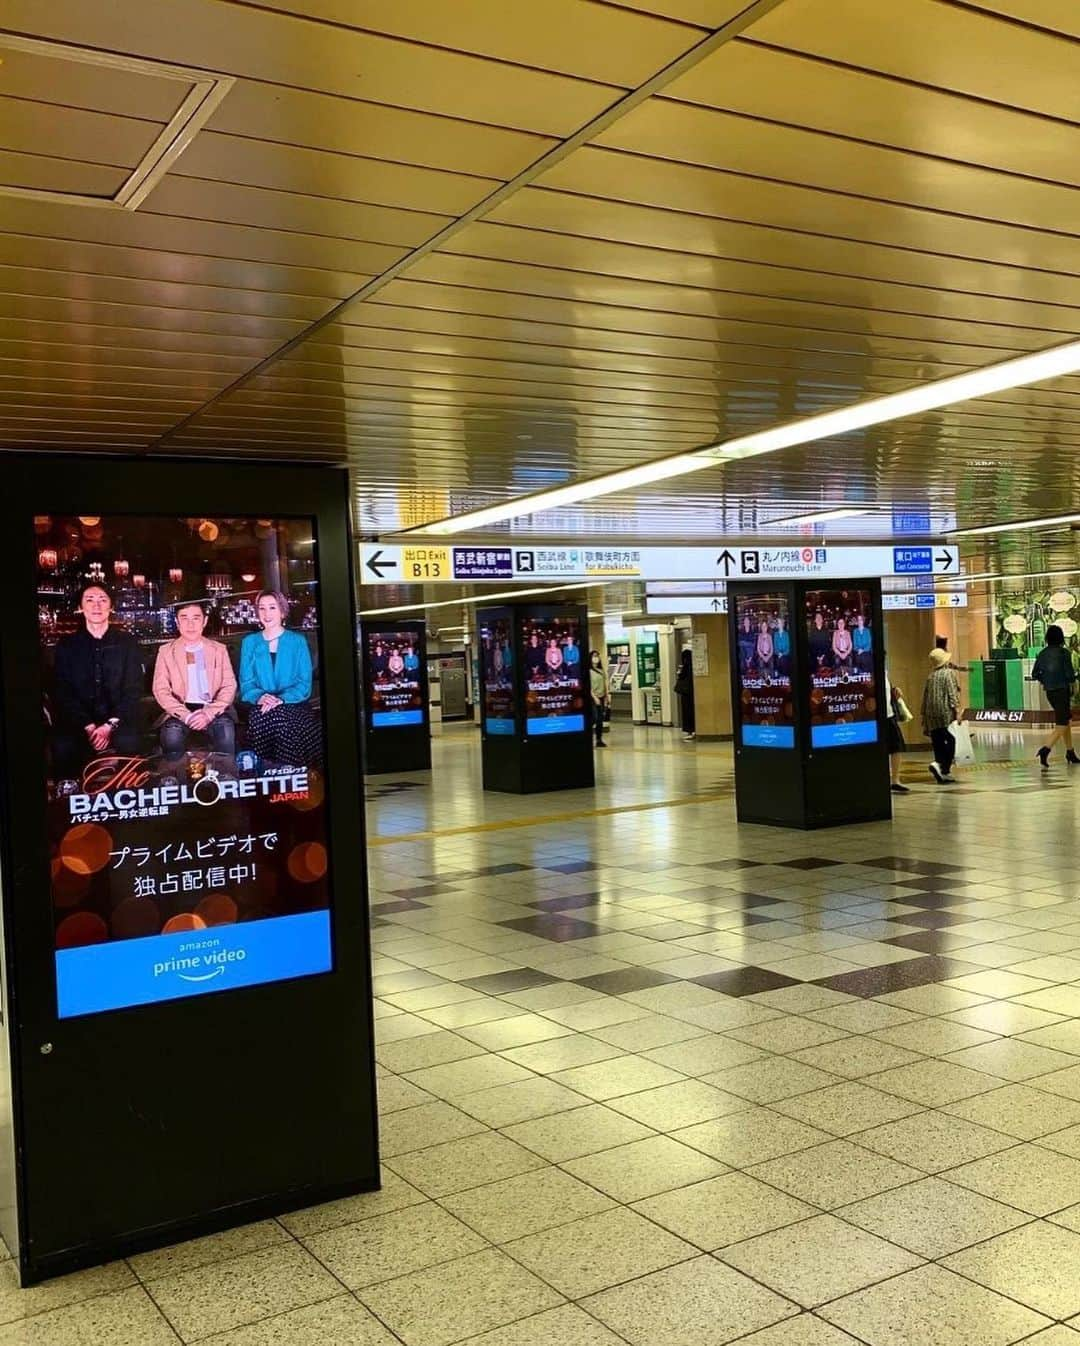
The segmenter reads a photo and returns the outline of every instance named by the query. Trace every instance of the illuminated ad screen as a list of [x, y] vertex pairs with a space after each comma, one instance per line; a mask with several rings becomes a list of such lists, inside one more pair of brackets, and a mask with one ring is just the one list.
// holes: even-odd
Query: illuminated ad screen
[[529, 614], [521, 620], [522, 658], [525, 679], [526, 733], [531, 736], [581, 732], [585, 726], [584, 672], [581, 654], [581, 621], [576, 615]]
[[365, 685], [369, 723], [373, 729], [382, 729], [422, 725], [424, 721], [419, 642], [416, 633], [405, 631], [367, 631], [365, 635]]
[[873, 611], [870, 591], [862, 589], [809, 590], [805, 595], [805, 617], [807, 630], [811, 739], [812, 748], [825, 748], [877, 742], [878, 735], [874, 645], [872, 630]]
[[483, 686], [483, 729], [488, 734], [512, 736], [515, 731], [512, 630], [512, 616], [506, 609], [478, 613], [478, 617]]
[[789, 598], [784, 594], [737, 595], [735, 602], [740, 715], [742, 744], [748, 747], [789, 749], [795, 746], [794, 713], [792, 694], [792, 646]]
[[58, 1011], [65, 1018], [328, 972], [332, 958], [319, 649], [318, 561], [311, 519], [39, 516], [35, 519], [39, 642], [45, 697], [47, 798]]

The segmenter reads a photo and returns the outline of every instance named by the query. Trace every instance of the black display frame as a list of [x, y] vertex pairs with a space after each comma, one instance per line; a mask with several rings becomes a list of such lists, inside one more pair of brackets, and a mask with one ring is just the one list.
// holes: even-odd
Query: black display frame
[[[10, 1142], [0, 1156], [16, 1198], [0, 1227], [25, 1284], [144, 1249], [379, 1187], [363, 793], [358, 747], [359, 701], [347, 474], [342, 470], [308, 465], [214, 463], [188, 459], [161, 461], [58, 455], [3, 455], [5, 490], [0, 512], [9, 541], [7, 622], [0, 648], [0, 870], [3, 908], [6, 1066], [10, 1069], [11, 1116], [0, 1120]], [[57, 1015], [44, 791], [45, 739], [37, 626], [34, 515], [308, 517], [314, 522], [318, 571], [333, 969], [317, 975], [62, 1020]]]
[[[736, 812], [740, 822], [810, 829], [892, 819], [892, 813], [885, 718], [883, 629], [880, 578], [732, 581], [728, 586], [729, 666], [735, 742]], [[807, 592], [863, 588], [870, 593], [877, 730], [876, 742], [812, 747], [810, 717], [809, 641], [804, 618]], [[782, 595], [788, 599], [792, 640], [792, 691], [795, 720], [795, 750], [743, 746], [737, 644], [737, 596]]]
[[[362, 711], [365, 774], [373, 775], [431, 770], [432, 762], [430, 711], [430, 692], [426, 622], [419, 620], [392, 621], [361, 618], [359, 633], [359, 658], [361, 671]], [[377, 726], [373, 724], [369, 693], [370, 675], [368, 652], [368, 635], [408, 632], [414, 635], [419, 658], [422, 721], [419, 725]]]

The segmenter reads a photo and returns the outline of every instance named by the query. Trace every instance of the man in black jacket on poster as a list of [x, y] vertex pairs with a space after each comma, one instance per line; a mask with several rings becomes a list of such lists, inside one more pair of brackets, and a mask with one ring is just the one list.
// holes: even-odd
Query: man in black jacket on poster
[[89, 584], [82, 590], [78, 606], [85, 623], [79, 631], [58, 641], [55, 652], [54, 726], [52, 739], [54, 772], [57, 778], [78, 778], [88, 761], [98, 754], [132, 755], [137, 751], [137, 720], [143, 681], [143, 670], [138, 643], [129, 635], [110, 624], [111, 597], [101, 584]]

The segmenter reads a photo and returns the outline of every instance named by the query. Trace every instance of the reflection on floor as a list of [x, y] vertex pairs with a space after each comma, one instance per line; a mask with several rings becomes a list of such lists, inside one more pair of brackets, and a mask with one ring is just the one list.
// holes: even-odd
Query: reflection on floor
[[9, 1276], [0, 1296], [0, 1343], [147, 1345], [208, 1340], [218, 1346], [449, 1346], [720, 1346], [1007, 1346], [1080, 1346], [1080, 881], [1075, 874], [1077, 774], [1060, 765], [1043, 778], [1024, 736], [979, 736], [980, 763], [954, 788], [935, 786], [914, 754], [893, 823], [807, 834], [734, 825], [730, 749], [625, 728], [598, 761], [597, 791], [524, 798], [481, 794], [475, 731], [449, 733], [437, 742], [433, 777], [378, 778], [369, 807], [384, 1190], [19, 1292]]

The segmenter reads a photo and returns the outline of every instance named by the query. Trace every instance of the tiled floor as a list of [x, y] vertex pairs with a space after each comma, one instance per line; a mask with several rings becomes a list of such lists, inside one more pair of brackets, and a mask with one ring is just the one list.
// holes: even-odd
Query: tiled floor
[[525, 798], [480, 793], [475, 733], [449, 732], [436, 746], [434, 776], [372, 782], [370, 816], [384, 1189], [21, 1292], [0, 1265], [0, 1346], [136, 1346], [205, 1341], [218, 1346], [619, 1346], [1007, 1346], [1080, 1346], [1080, 880], [1075, 873], [1077, 779], [1058, 766], [1046, 780], [1026, 761], [1034, 746], [1001, 738], [996, 752], [953, 791], [932, 786], [915, 758], [893, 823], [805, 834], [733, 824], [730, 749], [622, 729], [599, 761], [597, 791]]

